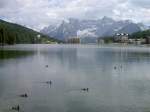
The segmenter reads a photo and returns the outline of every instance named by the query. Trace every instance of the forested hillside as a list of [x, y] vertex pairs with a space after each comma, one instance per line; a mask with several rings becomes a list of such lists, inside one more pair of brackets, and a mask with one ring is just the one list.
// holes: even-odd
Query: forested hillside
[[130, 38], [148, 38], [146, 37], [150, 36], [150, 30], [145, 30], [147, 31], [142, 31], [134, 33], [131, 35], [130, 34]]
[[19, 44], [23, 43], [21, 44], [29, 43], [27, 44], [41, 43], [45, 43], [50, 42], [48, 43], [54, 42], [58, 42], [57, 40], [49, 37], [40, 33], [30, 29], [17, 24], [10, 23], [2, 20], [0, 20], [0, 44], [4, 45], [5, 44]]

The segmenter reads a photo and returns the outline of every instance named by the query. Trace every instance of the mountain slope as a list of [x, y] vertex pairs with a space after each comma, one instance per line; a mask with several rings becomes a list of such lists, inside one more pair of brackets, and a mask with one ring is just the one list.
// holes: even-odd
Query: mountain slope
[[131, 35], [130, 34], [130, 38], [146, 38], [150, 36], [150, 30], [144, 30], [146, 31], [141, 31], [134, 33]]
[[138, 31], [141, 31], [143, 29], [139, 29], [141, 28], [137, 26], [139, 25], [132, 23], [131, 23], [127, 25], [120, 30], [119, 33], [123, 33], [121, 32], [131, 34]]
[[58, 27], [52, 26], [50, 24], [50, 26], [41, 30], [41, 33], [54, 37], [58, 38], [56, 39], [64, 40], [66, 39], [75, 37], [84, 38], [87, 36], [93, 38], [97, 37], [112, 36], [117, 33], [127, 33], [131, 34], [135, 32], [142, 31], [140, 30], [144, 30], [148, 27], [145, 27], [142, 23], [138, 24], [134, 23], [133, 22], [128, 20], [120, 21], [116, 21], [110, 18], [106, 17], [103, 18], [98, 20], [80, 20], [71, 18], [67, 21], [62, 21], [62, 23], [58, 25], [56, 26]]
[[24, 27], [20, 25], [11, 23], [1, 20], [0, 21], [0, 44], [7, 44], [22, 43], [40, 43], [48, 41], [54, 42], [58, 41], [56, 39], [50, 38], [49, 37], [42, 34], [31, 29]]

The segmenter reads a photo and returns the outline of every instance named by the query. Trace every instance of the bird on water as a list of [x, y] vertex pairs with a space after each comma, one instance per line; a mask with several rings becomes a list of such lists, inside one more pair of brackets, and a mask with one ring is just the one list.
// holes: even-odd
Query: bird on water
[[27, 93], [26, 92], [25, 94], [18, 95], [21, 97], [26, 98], [28, 97]]
[[83, 91], [87, 91], [88, 93], [89, 89], [90, 88], [84, 88], [80, 89]]
[[18, 111], [19, 112], [20, 110], [20, 106], [18, 105], [14, 107], [12, 107], [12, 110]]

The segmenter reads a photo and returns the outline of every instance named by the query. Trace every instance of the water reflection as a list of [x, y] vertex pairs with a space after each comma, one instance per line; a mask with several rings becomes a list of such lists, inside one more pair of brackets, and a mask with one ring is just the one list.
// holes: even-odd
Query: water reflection
[[34, 53], [30, 51], [24, 51], [10, 50], [0, 50], [0, 60], [8, 59], [17, 58], [25, 57], [29, 55], [32, 55]]
[[[19, 53], [15, 51], [16, 52], [9, 51], [12, 55], [7, 57], [13, 57], [13, 60], [8, 60], [3, 62], [4, 66], [0, 66], [0, 83], [2, 83], [0, 86], [1, 91], [0, 92], [0, 110], [7, 110], [5, 108], [13, 104], [19, 103], [22, 107], [23, 111], [34, 112], [48, 111], [55, 112], [98, 112], [100, 111], [105, 112], [144, 112], [149, 110], [150, 102], [150, 78], [149, 74], [150, 70], [149, 68], [150, 64], [150, 52], [142, 49], [142, 48], [134, 50], [130, 48], [101, 47], [93, 46], [81, 47], [83, 46], [55, 46], [41, 45], [37, 49], [33, 49], [33, 46], [30, 46], [33, 51], [37, 52], [33, 55], [21, 53], [23, 52], [19, 47]], [[22, 94], [23, 93], [29, 93], [29, 98], [22, 100], [15, 95]], [[50, 87], [45, 84], [39, 83], [40, 82], [48, 81], [51, 80], [54, 82]], [[89, 88], [88, 92], [81, 91], [81, 88]], [[0, 58], [3, 60], [8, 58]], [[1, 53], [6, 55], [8, 53]], [[26, 57], [22, 57], [23, 54]], [[45, 67], [46, 64], [49, 67]], [[28, 51], [30, 50], [28, 46]], [[18, 49], [18, 45], [16, 49]]]

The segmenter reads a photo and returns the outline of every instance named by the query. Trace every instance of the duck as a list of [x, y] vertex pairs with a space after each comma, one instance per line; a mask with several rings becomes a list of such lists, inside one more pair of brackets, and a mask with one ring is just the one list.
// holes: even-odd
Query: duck
[[18, 105], [16, 106], [11, 108], [11, 109], [19, 112], [20, 110], [20, 106]]
[[48, 65], [44, 66], [47, 68], [48, 68]]
[[117, 68], [115, 65], [114, 69], [116, 70]]
[[90, 88], [84, 88], [80, 89], [83, 91], [87, 91], [88, 93], [89, 89]]
[[18, 95], [21, 97], [26, 98], [28, 97], [27, 93], [26, 92], [25, 94]]
[[52, 82], [50, 79], [50, 81], [46, 81], [46, 84], [50, 84], [51, 86]]

